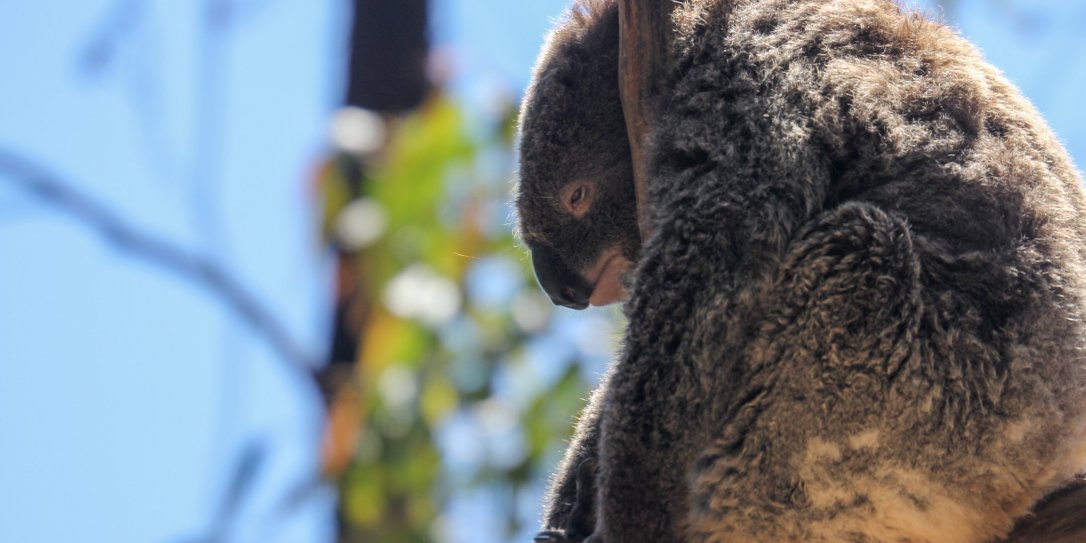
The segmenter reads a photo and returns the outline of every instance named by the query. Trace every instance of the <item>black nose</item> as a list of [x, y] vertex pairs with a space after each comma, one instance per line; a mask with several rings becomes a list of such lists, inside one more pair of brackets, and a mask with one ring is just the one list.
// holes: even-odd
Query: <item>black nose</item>
[[591, 293], [580, 293], [572, 287], [566, 286], [559, 289], [559, 295], [550, 294], [551, 299], [554, 304], [563, 306], [578, 310], [585, 309], [589, 304], [589, 298]]
[[531, 247], [533, 267], [539, 284], [554, 304], [580, 310], [588, 307], [590, 297], [592, 293], [592, 287], [578, 274], [569, 269], [551, 248], [543, 246]]

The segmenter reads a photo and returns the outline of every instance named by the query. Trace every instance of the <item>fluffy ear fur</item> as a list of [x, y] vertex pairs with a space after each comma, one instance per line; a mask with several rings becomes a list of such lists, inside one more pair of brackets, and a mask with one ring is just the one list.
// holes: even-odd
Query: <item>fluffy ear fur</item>
[[[649, 213], [653, 234], [636, 255], [623, 351], [589, 405], [550, 494], [545, 524], [560, 531], [578, 522], [577, 467], [596, 457], [594, 542], [861, 542], [985, 543], [1004, 540], [1018, 524], [1015, 542], [1054, 541], [1080, 526], [1080, 484], [1050, 499], [1027, 521], [1031, 508], [1086, 466], [1086, 197], [1076, 170], [1041, 118], [1005, 78], [953, 31], [882, 0], [689, 0], [676, 10], [677, 58], [651, 134]], [[614, 210], [581, 222], [566, 218], [549, 203], [557, 187], [602, 162], [629, 160], [612, 64], [617, 57], [617, 14], [610, 0], [584, 4], [549, 38], [524, 104], [518, 207], [525, 239], [546, 247], [572, 268], [594, 258], [605, 241], [636, 238], [635, 214]], [[601, 175], [610, 191], [602, 198], [634, 199], [619, 175]]]

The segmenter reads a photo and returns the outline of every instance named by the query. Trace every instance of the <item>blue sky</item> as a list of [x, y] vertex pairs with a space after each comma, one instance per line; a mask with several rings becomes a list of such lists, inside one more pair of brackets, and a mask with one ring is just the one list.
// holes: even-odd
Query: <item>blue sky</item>
[[[0, 182], [0, 334], [0, 441], [0, 541], [58, 541], [169, 542], [205, 535], [228, 480], [248, 445], [261, 442], [268, 453], [237, 531], [239, 539], [288, 541], [328, 539], [331, 499], [327, 492], [279, 524], [266, 521], [287, 484], [312, 471], [321, 406], [269, 347], [209, 292], [120, 252], [84, 227]], [[323, 148], [324, 118], [339, 93], [336, 47], [342, 2], [262, 2], [216, 43], [200, 46], [198, 2], [136, 2], [118, 19], [114, 1], [0, 3], [0, 145], [39, 162], [143, 232], [220, 263], [252, 291], [314, 356], [323, 350], [328, 274], [312, 226], [306, 175]], [[88, 67], [90, 51], [103, 51], [96, 67]]]
[[[91, 231], [0, 180], [0, 402], [0, 542], [181, 542], [206, 534], [229, 479], [247, 449], [265, 450], [250, 500], [230, 530], [231, 540], [330, 541], [332, 496], [320, 491], [287, 518], [279, 514], [278, 501], [296, 481], [312, 475], [320, 413], [318, 400], [265, 341], [206, 290], [123, 254]], [[142, 231], [219, 263], [257, 296], [312, 356], [319, 356], [325, 345], [330, 263], [317, 245], [307, 178], [325, 148], [325, 120], [341, 93], [346, 1], [239, 2], [242, 15], [228, 34], [201, 41], [199, 2], [80, 0], [0, 3], [0, 139], [0, 147], [38, 161]], [[1082, 165], [1086, 158], [1086, 4], [1073, 0], [962, 1], [948, 16], [1031, 98]], [[479, 113], [497, 92], [520, 93], [549, 21], [560, 13], [565, 1], [439, 0], [434, 4], [435, 44], [454, 61], [456, 93]]]

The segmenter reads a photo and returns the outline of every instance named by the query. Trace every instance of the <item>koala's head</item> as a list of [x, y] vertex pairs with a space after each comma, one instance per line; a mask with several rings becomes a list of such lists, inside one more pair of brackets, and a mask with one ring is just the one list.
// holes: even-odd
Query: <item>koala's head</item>
[[624, 297], [619, 279], [636, 259], [640, 244], [631, 159], [619, 93], [618, 68], [619, 26], [617, 3], [613, 0], [577, 0], [564, 21], [550, 34], [538, 60], [520, 114], [520, 172], [516, 198], [520, 236], [530, 250], [537, 280], [554, 303], [577, 309], [614, 302]]

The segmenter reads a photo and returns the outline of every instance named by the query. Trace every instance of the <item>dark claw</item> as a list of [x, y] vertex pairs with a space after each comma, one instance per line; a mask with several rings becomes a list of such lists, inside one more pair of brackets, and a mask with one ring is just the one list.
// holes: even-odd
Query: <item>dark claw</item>
[[533, 540], [534, 542], [543, 543], [566, 543], [569, 541], [561, 532], [548, 531], [538, 533]]

